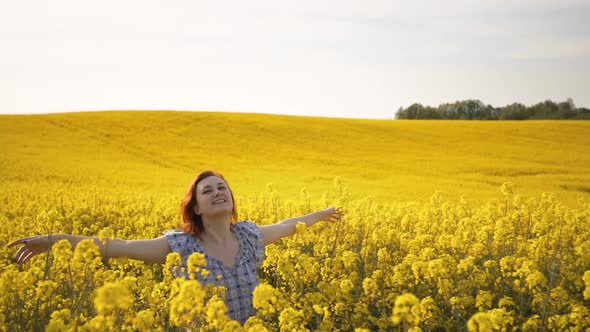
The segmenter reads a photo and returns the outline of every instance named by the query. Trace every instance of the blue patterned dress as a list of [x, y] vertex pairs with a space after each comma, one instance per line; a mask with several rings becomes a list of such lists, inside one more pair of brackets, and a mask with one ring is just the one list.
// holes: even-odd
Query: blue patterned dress
[[[216, 258], [205, 254], [197, 238], [183, 231], [175, 230], [169, 230], [164, 233], [173, 252], [178, 252], [182, 259], [183, 266], [186, 267], [187, 258], [196, 251], [204, 254], [207, 262], [206, 268], [210, 273], [205, 277], [198, 275], [199, 280], [203, 283], [211, 283], [217, 285], [222, 285], [226, 287], [226, 296], [225, 303], [228, 309], [228, 317], [238, 321], [243, 325], [247, 319], [256, 313], [252, 303], [254, 289], [258, 284], [257, 270], [261, 265], [264, 259], [264, 246], [262, 236], [256, 224], [250, 221], [242, 221], [231, 225], [230, 229], [237, 237], [239, 244], [238, 254], [233, 266], [226, 266]], [[186, 272], [182, 277], [188, 278]], [[217, 276], [221, 276], [220, 282]]]

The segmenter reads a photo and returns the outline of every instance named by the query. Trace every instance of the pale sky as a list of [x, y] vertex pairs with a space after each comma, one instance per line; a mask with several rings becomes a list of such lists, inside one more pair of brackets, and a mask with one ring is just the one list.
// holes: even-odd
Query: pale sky
[[0, 0], [0, 113], [45, 113], [104, 110], [191, 110], [266, 113], [384, 119], [391, 119], [400, 106], [406, 107], [415, 102], [433, 106], [458, 100], [477, 99], [497, 107], [517, 101], [529, 105], [548, 99], [562, 101], [571, 96], [577, 106], [590, 107], [590, 0], [437, 0], [391, 1], [307, 0], [285, 1], [270, 0], [202, 1], [103, 0], [99, 1], [65, 0]]

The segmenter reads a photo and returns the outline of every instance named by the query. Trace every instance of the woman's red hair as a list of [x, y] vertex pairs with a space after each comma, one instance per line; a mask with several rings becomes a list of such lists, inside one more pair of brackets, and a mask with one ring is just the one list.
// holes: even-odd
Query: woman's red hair
[[196, 188], [199, 182], [204, 179], [211, 176], [216, 176], [224, 180], [228, 186], [233, 203], [233, 207], [231, 215], [231, 222], [232, 224], [236, 222], [238, 217], [236, 205], [233, 194], [227, 183], [227, 181], [221, 173], [213, 170], [208, 170], [202, 172], [193, 180], [181, 202], [180, 207], [181, 229], [190, 234], [197, 235], [205, 231], [204, 226], [201, 216], [196, 214], [194, 211], [194, 207], [197, 203], [196, 198]]

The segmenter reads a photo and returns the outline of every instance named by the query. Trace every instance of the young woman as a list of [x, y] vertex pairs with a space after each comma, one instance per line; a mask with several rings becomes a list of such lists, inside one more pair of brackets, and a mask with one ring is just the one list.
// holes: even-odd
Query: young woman
[[190, 186], [181, 203], [180, 212], [182, 221], [181, 230], [166, 231], [163, 236], [154, 239], [132, 240], [110, 239], [106, 247], [98, 238], [65, 234], [44, 235], [22, 238], [8, 244], [9, 247], [22, 244], [15, 254], [15, 260], [19, 263], [23, 263], [38, 254], [48, 251], [53, 243], [66, 238], [74, 247], [83, 239], [93, 239], [104, 257], [124, 257], [141, 260], [146, 262], [164, 264], [168, 253], [177, 252], [181, 255], [184, 265], [192, 252], [204, 253], [207, 264], [206, 268], [210, 273], [206, 276], [197, 276], [202, 283], [211, 283], [226, 286], [226, 302], [229, 317], [243, 324], [255, 311], [252, 305], [252, 292], [258, 284], [257, 269], [264, 261], [264, 247], [294, 233], [296, 224], [301, 221], [309, 227], [322, 220], [333, 222], [339, 220], [343, 214], [339, 209], [331, 207], [302, 216], [286, 219], [271, 225], [258, 226], [250, 221], [238, 221], [237, 212], [233, 194], [224, 176], [215, 171], [204, 171], [197, 176]]

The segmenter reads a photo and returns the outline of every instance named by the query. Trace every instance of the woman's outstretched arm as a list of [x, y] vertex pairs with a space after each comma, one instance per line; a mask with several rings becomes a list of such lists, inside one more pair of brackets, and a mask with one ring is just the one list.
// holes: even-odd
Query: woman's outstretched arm
[[322, 220], [333, 222], [340, 220], [342, 213], [340, 209], [334, 207], [330, 207], [325, 209], [307, 214], [303, 216], [286, 219], [274, 224], [259, 226], [263, 239], [265, 245], [274, 243], [284, 237], [294, 234], [296, 225], [300, 221], [305, 223], [307, 227], [309, 227]]
[[34, 236], [19, 239], [12, 242], [6, 246], [11, 247], [21, 244], [14, 257], [16, 262], [23, 263], [38, 254], [49, 251], [50, 247], [59, 240], [68, 240], [74, 248], [80, 241], [87, 239], [92, 239], [99, 248], [102, 256], [111, 258], [124, 257], [141, 260], [147, 263], [164, 263], [167, 255], [171, 250], [165, 236], [152, 239], [142, 240], [132, 240], [110, 239], [106, 240], [106, 245], [97, 237], [80, 236], [65, 234], [53, 234]]

